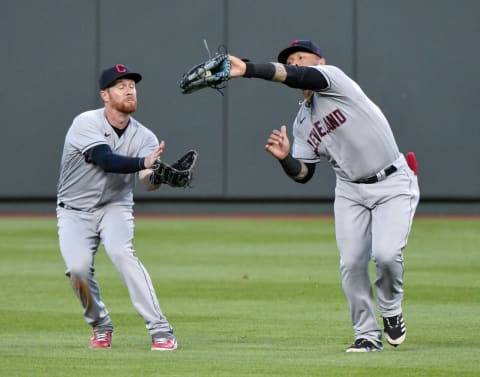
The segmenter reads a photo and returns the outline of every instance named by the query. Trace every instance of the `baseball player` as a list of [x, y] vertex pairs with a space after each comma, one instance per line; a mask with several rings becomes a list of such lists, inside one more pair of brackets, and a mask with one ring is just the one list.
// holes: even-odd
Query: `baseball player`
[[110, 348], [114, 328], [108, 311], [102, 299], [94, 273], [94, 258], [101, 242], [127, 288], [134, 308], [143, 318], [152, 338], [151, 350], [175, 350], [178, 344], [172, 327], [162, 312], [149, 274], [136, 255], [133, 245], [134, 233], [133, 192], [136, 176], [148, 191], [157, 189], [161, 186], [150, 183], [151, 167], [164, 150], [165, 142], [159, 143], [155, 135], [130, 115], [137, 109], [136, 85], [143, 77], [122, 63], [104, 70], [99, 78], [100, 94], [105, 107], [82, 113], [75, 118], [66, 135], [59, 178], [57, 210], [59, 245], [66, 267], [66, 274], [84, 310], [84, 318], [93, 329], [93, 335], [90, 342], [90, 348]]
[[255, 64], [230, 55], [231, 77], [251, 77], [280, 82], [290, 87], [303, 90], [304, 98], [293, 124], [293, 141], [291, 150], [286, 125], [272, 132], [267, 141], [266, 150], [278, 159], [285, 173], [299, 183], [306, 183], [313, 176], [317, 163], [328, 160], [336, 174], [336, 183], [334, 207], [336, 236], [337, 245], [340, 253], [340, 266], [342, 286], [349, 304], [355, 339], [345, 352], [365, 352], [383, 350], [382, 333], [377, 320], [373, 291], [368, 269], [369, 261], [373, 259], [376, 269], [375, 285], [380, 313], [383, 317], [384, 333], [387, 342], [395, 347], [404, 342], [406, 334], [405, 322], [402, 313], [404, 262], [403, 254], [419, 198], [419, 190], [416, 174], [409, 166], [404, 155], [400, 153], [388, 122], [381, 110], [365, 94], [360, 87], [339, 68], [327, 64], [319, 47], [310, 40], [295, 40], [278, 54], [278, 63]]

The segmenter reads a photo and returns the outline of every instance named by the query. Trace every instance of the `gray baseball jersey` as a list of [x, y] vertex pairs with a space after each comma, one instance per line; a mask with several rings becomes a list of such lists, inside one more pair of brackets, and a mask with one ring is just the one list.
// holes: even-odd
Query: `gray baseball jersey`
[[[343, 288], [351, 311], [351, 317], [356, 339], [366, 339], [382, 349], [381, 332], [378, 322], [368, 270], [368, 264], [371, 258], [376, 262], [376, 279], [375, 285], [380, 313], [385, 317], [395, 316], [402, 312], [403, 286], [403, 250], [406, 245], [416, 207], [419, 199], [418, 179], [407, 166], [404, 156], [400, 153], [388, 122], [382, 112], [364, 93], [358, 85], [337, 67], [323, 65], [314, 67], [322, 72], [328, 83], [328, 88], [314, 93], [312, 100], [303, 102], [294, 122], [292, 152], [293, 157], [307, 163], [330, 161], [337, 177], [334, 208], [337, 245], [340, 252], [340, 267]], [[377, 175], [393, 164], [397, 170], [385, 179], [373, 184], [360, 184], [356, 181]]]
[[329, 88], [320, 92], [315, 93], [312, 103], [304, 101], [294, 122], [293, 131], [295, 140], [292, 149], [292, 156], [305, 162], [318, 162], [325, 159], [331, 163], [338, 177], [348, 180], [355, 180], [371, 176], [388, 166], [394, 161], [399, 158], [400, 154], [389, 124], [382, 112], [364, 93], [358, 85], [341, 70], [334, 66], [323, 65], [314, 67], [324, 74], [329, 84]]
[[157, 137], [148, 129], [131, 117], [130, 122], [121, 138], [116, 134], [106, 119], [103, 108], [82, 113], [76, 117], [66, 135], [61, 164], [60, 178], [58, 184], [58, 201], [75, 208], [86, 210], [100, 207], [105, 204], [114, 202], [120, 204], [133, 205], [133, 192], [136, 174], [128, 174], [106, 173], [100, 167], [88, 162], [85, 152], [95, 146], [102, 144], [108, 144], [114, 153], [131, 157], [143, 157], [152, 153], [159, 145]]
[[162, 337], [166, 334], [173, 336], [173, 330], [162, 312], [149, 274], [137, 256], [133, 244], [134, 236], [133, 191], [137, 174], [109, 173], [90, 162], [85, 152], [91, 148], [101, 144], [108, 144], [114, 153], [130, 157], [144, 157], [152, 153], [159, 145], [157, 137], [132, 117], [128, 126], [120, 137], [109, 124], [102, 109], [84, 112], [76, 117], [67, 133], [61, 163], [61, 168], [58, 186], [58, 202], [57, 213], [60, 250], [75, 292], [80, 299], [84, 308], [84, 319], [97, 331], [113, 331], [113, 325], [107, 309], [100, 295], [100, 290], [94, 274], [94, 257], [101, 242], [104, 246], [106, 252], [121, 276], [129, 292], [133, 306], [144, 319], [148, 330], [152, 335]]

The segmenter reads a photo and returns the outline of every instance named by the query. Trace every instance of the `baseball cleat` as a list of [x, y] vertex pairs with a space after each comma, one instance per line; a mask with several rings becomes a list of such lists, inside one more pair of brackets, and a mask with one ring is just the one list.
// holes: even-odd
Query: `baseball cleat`
[[176, 338], [171, 339], [169, 338], [154, 338], [153, 337], [152, 342], [151, 350], [168, 351], [172, 351], [176, 349], [177, 349], [177, 342]]
[[384, 334], [386, 339], [389, 344], [395, 347], [403, 343], [406, 337], [406, 325], [401, 312], [400, 314], [395, 316], [389, 317], [383, 317], [384, 329]]
[[357, 352], [359, 353], [379, 351], [382, 349], [378, 347], [375, 344], [368, 340], [363, 338], [359, 338], [361, 339], [356, 339], [354, 343], [349, 347], [347, 348], [345, 352], [349, 353], [353, 352]]
[[112, 331], [106, 331], [102, 332], [94, 331], [92, 337], [90, 341], [90, 348], [93, 349], [103, 349], [101, 348], [107, 349], [111, 348]]

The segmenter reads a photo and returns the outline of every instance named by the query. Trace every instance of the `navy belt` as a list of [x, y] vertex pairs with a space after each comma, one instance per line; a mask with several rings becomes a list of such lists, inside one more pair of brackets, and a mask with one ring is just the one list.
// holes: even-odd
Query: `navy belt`
[[393, 164], [385, 169], [373, 176], [366, 178], [353, 181], [353, 183], [362, 184], [372, 184], [382, 180], [397, 171], [397, 169]]

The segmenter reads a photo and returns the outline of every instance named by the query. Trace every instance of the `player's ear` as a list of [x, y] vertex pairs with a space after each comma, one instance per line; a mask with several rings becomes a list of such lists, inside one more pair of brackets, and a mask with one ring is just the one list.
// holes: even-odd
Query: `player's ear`
[[98, 93], [100, 93], [100, 96], [105, 103], [108, 100], [109, 96], [108, 91], [106, 90], [102, 90]]
[[319, 60], [318, 64], [321, 65], [326, 65], [326, 59], [322, 57], [323, 58], [319, 58]]

